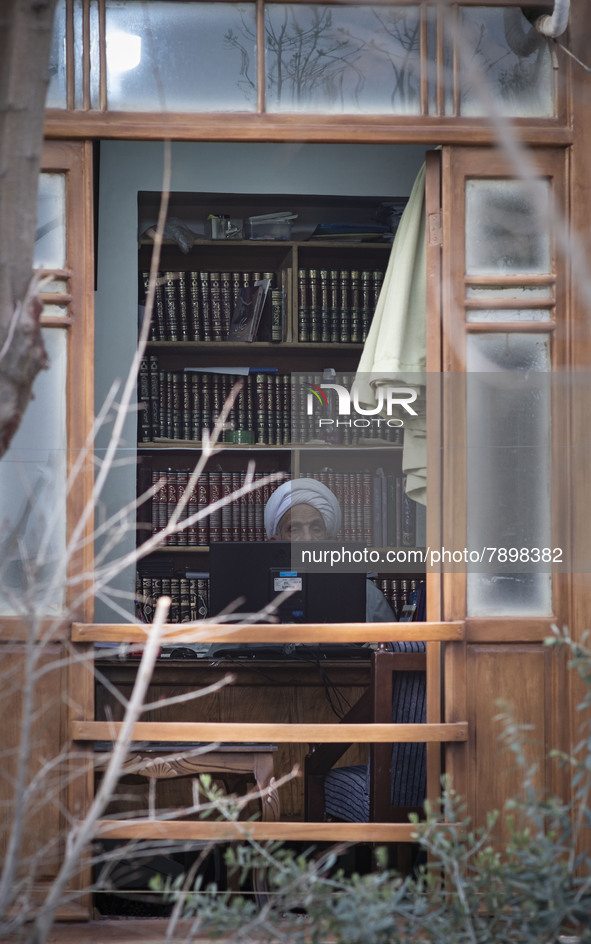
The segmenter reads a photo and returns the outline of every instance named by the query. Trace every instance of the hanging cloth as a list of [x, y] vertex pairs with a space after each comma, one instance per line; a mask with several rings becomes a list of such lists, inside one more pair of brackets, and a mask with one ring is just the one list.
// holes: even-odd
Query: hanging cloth
[[422, 394], [418, 402], [417, 417], [401, 414], [404, 424], [403, 471], [406, 475], [406, 493], [416, 501], [426, 505], [426, 420], [424, 406], [424, 391], [426, 364], [426, 243], [425, 220], [425, 183], [426, 169], [424, 164], [418, 174], [396, 233], [373, 320], [363, 350], [354, 383], [361, 403], [367, 407], [377, 406], [376, 390], [381, 385], [400, 385], [420, 386]]

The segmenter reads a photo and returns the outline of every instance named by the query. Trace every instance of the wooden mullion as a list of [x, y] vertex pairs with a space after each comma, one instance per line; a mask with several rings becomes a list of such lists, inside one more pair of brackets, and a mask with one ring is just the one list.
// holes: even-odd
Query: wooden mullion
[[83, 108], [88, 111], [91, 107], [90, 85], [91, 81], [90, 75], [91, 69], [90, 48], [91, 44], [90, 15], [90, 4], [88, 0], [82, 4], [82, 72], [83, 94]]
[[[306, 643], [325, 642], [390, 642], [394, 638], [400, 641], [460, 641], [464, 636], [464, 623], [460, 621], [426, 623], [420, 622], [404, 624], [366, 623], [338, 624], [306, 624], [240, 625], [233, 627], [223, 624], [174, 624], [169, 626], [162, 642], [207, 642], [234, 643], [260, 641], [271, 643], [282, 643], [286, 641]], [[76, 622], [72, 625], [72, 642], [145, 642], [150, 630], [150, 624], [96, 624]]]
[[281, 821], [277, 822], [218, 822], [187, 820], [161, 820], [155, 819], [129, 820], [112, 820], [104, 819], [98, 821], [95, 836], [106, 839], [137, 839], [142, 838], [183, 841], [204, 839], [221, 841], [226, 840], [246, 840], [250, 837], [257, 841], [276, 840], [293, 841], [302, 840], [320, 842], [330, 841], [373, 842], [411, 842], [416, 833], [416, 826], [409, 823], [313, 823]]
[[107, 94], [107, 71], [106, 48], [106, 0], [98, 0], [98, 21], [99, 43], [99, 108], [101, 112], [106, 112], [108, 107]]
[[[394, 743], [461, 742], [467, 739], [467, 726], [464, 721], [451, 724], [335, 723], [297, 723], [177, 722], [137, 722], [133, 728], [132, 738], [136, 741], [151, 741], [177, 743], [225, 743], [229, 742], [246, 743], [258, 742], [271, 743], [348, 743], [387, 742]], [[73, 720], [70, 726], [70, 737], [76, 741], [108, 741], [117, 737], [123, 728], [123, 722]]]
[[75, 53], [74, 30], [74, 0], [66, 0], [66, 99], [68, 111], [74, 111], [76, 107], [75, 94]]
[[421, 2], [419, 10], [419, 39], [420, 81], [420, 103], [421, 114], [425, 116], [429, 114], [429, 72], [428, 49], [428, 27], [427, 4]]
[[266, 81], [265, 58], [265, 26], [264, 22], [265, 10], [265, 5], [264, 0], [256, 0], [256, 24], [257, 46], [257, 113], [260, 115], [265, 112], [266, 104]]
[[551, 321], [545, 322], [526, 321], [494, 322], [470, 322], [466, 321], [466, 333], [473, 334], [485, 333], [489, 334], [498, 333], [509, 334], [513, 333], [538, 334], [552, 334], [556, 327], [556, 323]]

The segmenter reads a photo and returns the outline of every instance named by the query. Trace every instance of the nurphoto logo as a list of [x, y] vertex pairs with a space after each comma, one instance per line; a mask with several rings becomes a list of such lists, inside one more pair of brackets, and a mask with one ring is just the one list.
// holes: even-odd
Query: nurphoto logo
[[[307, 415], [312, 417], [316, 401], [322, 408], [335, 413], [335, 404], [337, 416], [318, 418], [318, 427], [343, 426], [367, 427], [373, 424], [395, 427], [401, 427], [405, 424], [402, 418], [393, 415], [402, 409], [411, 416], [418, 416], [412, 405], [417, 399], [419, 391], [411, 387], [393, 386], [378, 386], [376, 390], [376, 406], [364, 407], [359, 403], [359, 390], [354, 385], [351, 393], [344, 385], [333, 383], [323, 383], [319, 385], [305, 383], [304, 387], [307, 392]], [[324, 390], [336, 391], [336, 405], [332, 397], [332, 406]]]

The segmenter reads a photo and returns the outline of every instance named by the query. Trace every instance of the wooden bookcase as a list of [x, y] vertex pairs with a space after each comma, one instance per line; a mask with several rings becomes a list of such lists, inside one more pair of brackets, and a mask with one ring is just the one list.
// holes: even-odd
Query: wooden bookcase
[[[376, 210], [387, 203], [396, 221], [406, 201], [384, 197], [319, 197], [298, 195], [174, 194], [168, 216], [197, 234], [185, 251], [166, 234], [158, 268], [160, 298], [155, 301], [151, 333], [144, 357], [145, 374], [140, 377], [138, 435], [138, 494], [142, 494], [152, 483], [166, 481], [168, 500], [164, 488], [138, 510], [138, 544], [142, 544], [166, 518], [162, 504], [175, 504], [175, 485], [182, 487], [201, 454], [200, 422], [190, 415], [193, 374], [188, 377], [187, 367], [207, 371], [249, 367], [255, 378], [286, 378], [287, 396], [293, 409], [296, 384], [305, 379], [315, 384], [355, 373], [381, 284], [389, 258], [391, 239], [363, 231], [375, 224]], [[254, 459], [257, 473], [277, 472], [289, 477], [335, 473], [342, 478], [343, 537], [375, 545], [375, 528], [369, 529], [367, 504], [375, 520], [373, 481], [378, 473], [389, 479], [391, 500], [394, 479], [401, 479], [402, 438], [398, 431], [339, 431], [332, 444], [298, 441], [297, 428], [282, 421], [278, 434], [262, 435], [251, 413], [247, 429], [251, 443], [229, 442], [206, 466], [205, 477], [214, 473], [216, 491], [209, 500], [238, 487], [248, 462]], [[281, 341], [235, 342], [226, 338], [239, 283], [245, 273], [249, 278], [273, 274], [273, 284], [283, 295]], [[178, 580], [182, 574], [207, 574], [209, 538], [193, 529], [176, 543], [157, 549], [137, 570], [147, 579]], [[209, 213], [228, 216], [246, 231], [248, 216], [287, 210], [298, 216], [287, 239], [206, 238]], [[153, 247], [152, 228], [161, 195], [139, 193], [138, 295], [141, 312]], [[240, 526], [240, 509], [215, 523], [215, 539], [241, 540], [263, 540], [261, 508], [269, 493], [260, 489], [256, 531], [247, 526], [247, 510]], [[204, 333], [212, 337], [210, 307], [208, 332], [197, 322], [206, 292], [211, 307], [211, 273], [224, 311], [213, 316], [224, 324], [216, 340], [202, 340]], [[352, 332], [344, 332], [339, 341], [320, 340], [332, 336], [325, 322], [330, 316], [333, 339], [337, 321], [340, 328], [355, 308], [361, 332], [361, 304], [366, 304], [365, 327], [358, 342], [343, 339]], [[388, 592], [394, 605], [402, 607], [411, 583], [395, 584], [389, 574]], [[172, 622], [203, 616], [193, 595], [193, 605], [171, 612]], [[327, 223], [352, 229], [337, 239], [315, 234], [316, 226]], [[302, 331], [302, 315], [317, 308], [316, 331]], [[259, 334], [270, 337], [271, 304], [267, 304]], [[206, 415], [214, 416], [224, 399], [220, 392]], [[138, 597], [148, 596], [151, 585], [138, 583]], [[254, 380], [245, 379], [255, 399], [260, 395]], [[159, 407], [167, 396], [170, 402], [166, 420]], [[364, 525], [357, 510], [361, 500], [366, 506]], [[354, 296], [349, 277], [351, 272], [360, 289]], [[378, 544], [403, 544], [402, 540], [382, 540]], [[367, 291], [363, 295], [361, 273], [365, 273]], [[230, 422], [242, 428], [234, 410]], [[207, 273], [206, 287], [201, 286], [201, 273]], [[198, 293], [193, 310], [190, 292]]]

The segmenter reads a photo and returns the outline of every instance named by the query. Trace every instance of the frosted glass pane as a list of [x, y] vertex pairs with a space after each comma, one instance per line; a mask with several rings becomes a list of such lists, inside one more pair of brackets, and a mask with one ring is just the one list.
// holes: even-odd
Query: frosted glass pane
[[42, 311], [43, 316], [64, 318], [68, 316], [68, 308], [66, 305], [46, 304], [43, 307], [43, 313]]
[[[467, 343], [467, 379], [467, 543], [470, 548], [494, 547], [498, 548], [551, 547], [551, 486], [550, 347], [548, 338], [522, 334], [469, 336]], [[552, 612], [551, 578], [541, 563], [538, 572], [526, 573], [468, 574], [467, 608], [469, 616], [548, 615]]]
[[108, 107], [115, 110], [138, 111], [158, 111], [167, 110], [187, 112], [237, 110], [254, 110], [257, 98], [250, 93], [256, 82], [255, 19], [255, 4], [197, 3], [157, 0], [148, 4], [122, 0], [106, 0], [107, 86]]
[[34, 398], [27, 408], [20, 427], [0, 465], [0, 615], [17, 615], [22, 612], [23, 597], [27, 597], [30, 605], [44, 615], [62, 611], [64, 596], [63, 580], [59, 579], [49, 592], [49, 586], [64, 559], [66, 540], [66, 477], [67, 471], [66, 402], [67, 337], [65, 331], [58, 329], [44, 329], [43, 336], [50, 363], [49, 369], [40, 372], [34, 383]]
[[467, 311], [467, 322], [488, 322], [492, 323], [497, 322], [548, 322], [550, 319], [550, 311], [547, 309], [488, 309], [490, 310]]
[[58, 0], [55, 12], [49, 62], [49, 83], [46, 98], [46, 108], [66, 108], [67, 104], [66, 89], [66, 51], [65, 0]]
[[467, 298], [490, 298], [533, 299], [547, 299], [552, 297], [552, 290], [550, 285], [544, 286], [517, 285], [515, 286], [468, 286], [466, 293]]
[[269, 4], [265, 9], [266, 109], [273, 112], [363, 113], [420, 114], [419, 12], [417, 7], [388, 7], [326, 6], [303, 4]]
[[470, 179], [466, 183], [466, 271], [468, 275], [521, 274], [550, 274], [550, 234], [546, 222], [549, 217], [549, 182], [545, 180], [536, 181], [534, 194], [521, 181], [504, 179], [490, 180]]
[[60, 173], [42, 173], [39, 178], [38, 193], [37, 222], [34, 257], [34, 267], [52, 269], [63, 269], [66, 265], [66, 186], [65, 175]]
[[461, 9], [458, 45], [460, 53], [460, 86], [461, 92], [460, 113], [465, 116], [485, 116], [491, 109], [478, 89], [483, 81], [501, 113], [513, 117], [551, 117], [554, 113], [554, 82], [550, 46], [518, 9], [471, 7]]

